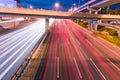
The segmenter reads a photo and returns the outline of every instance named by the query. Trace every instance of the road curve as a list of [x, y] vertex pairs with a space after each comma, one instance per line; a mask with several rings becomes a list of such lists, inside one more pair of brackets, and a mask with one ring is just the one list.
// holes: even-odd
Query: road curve
[[70, 20], [66, 19], [56, 19], [53, 27], [51, 30], [51, 36], [49, 41], [48, 48], [46, 49], [44, 57], [41, 58], [41, 63], [39, 64], [38, 73], [36, 73], [35, 80], [120, 80], [120, 49], [116, 48], [117, 47], [110, 46], [110, 44], [105, 42], [104, 40], [100, 39], [96, 36], [88, 31], [80, 27], [76, 24]]

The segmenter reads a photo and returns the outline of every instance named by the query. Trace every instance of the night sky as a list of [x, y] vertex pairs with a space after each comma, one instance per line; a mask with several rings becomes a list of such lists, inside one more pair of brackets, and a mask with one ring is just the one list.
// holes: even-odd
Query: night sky
[[[1, 0], [0, 1], [0, 6], [11, 7], [12, 7], [16, 5], [15, 1], [19, 1], [19, 3], [20, 3], [22, 7], [26, 8], [30, 8], [30, 6], [33, 6], [33, 8], [40, 9], [51, 10], [55, 10], [54, 4], [57, 2], [61, 5], [60, 6], [57, 10], [64, 11], [68, 11], [69, 8], [70, 10], [71, 6], [72, 8], [74, 3], [77, 8], [79, 4], [79, 6], [87, 2], [88, 1], [90, 0]], [[115, 9], [116, 7], [120, 7], [120, 2], [119, 4], [111, 6], [110, 9]], [[80, 3], [78, 2], [80, 1]]]
[[[68, 11], [68, 9], [69, 9], [74, 5], [72, 4], [76, 4], [76, 8], [78, 5], [81, 5], [87, 2], [88, 1], [90, 0], [20, 0], [19, 0], [21, 5], [23, 6], [21, 7], [28, 8], [31, 6], [33, 6], [33, 8], [43, 9], [50, 10], [55, 10], [54, 4], [57, 2], [61, 5], [60, 6], [58, 10], [63, 11]], [[114, 5], [111, 7], [109, 8], [113, 9], [116, 8], [117, 5], [117, 7], [120, 6], [120, 3], [116, 5]], [[78, 2], [80, 1], [80, 3]]]
[[[75, 2], [76, 6], [78, 6], [79, 2], [79, 0], [20, 0], [20, 4], [25, 8], [29, 7], [31, 5], [35, 8], [37, 8], [42, 9], [40, 8], [45, 9], [50, 10], [48, 9], [52, 10], [50, 9], [55, 10], [54, 4], [57, 2], [60, 4], [59, 10], [64, 11], [66, 11], [72, 7]], [[81, 0], [81, 4], [85, 3], [87, 0]]]

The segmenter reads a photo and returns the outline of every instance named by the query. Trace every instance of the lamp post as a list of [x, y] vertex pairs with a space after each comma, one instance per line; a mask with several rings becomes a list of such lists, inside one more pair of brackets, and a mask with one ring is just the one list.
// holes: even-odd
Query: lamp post
[[59, 6], [59, 3], [57, 3], [59, 2], [55, 3], [55, 5], [54, 5], [56, 9], [56, 12]]
[[33, 7], [31, 4], [30, 6], [31, 10]]
[[74, 7], [74, 11], [78, 10], [77, 9], [77, 7]]
[[77, 10], [77, 7], [75, 3], [73, 3], [73, 7], [71, 8], [73, 8], [73, 12]]

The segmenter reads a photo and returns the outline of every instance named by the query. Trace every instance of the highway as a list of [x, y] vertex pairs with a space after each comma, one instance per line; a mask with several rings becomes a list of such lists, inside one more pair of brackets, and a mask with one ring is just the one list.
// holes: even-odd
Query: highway
[[48, 46], [45, 51], [42, 58], [41, 57], [41, 62], [39, 65], [39, 67], [34, 80], [120, 80], [120, 49], [114, 46], [108, 42], [104, 40], [103, 40], [96, 36], [91, 32], [87, 30], [80, 27], [76, 24], [70, 20], [66, 19], [56, 19], [54, 25], [51, 30], [50, 37], [51, 38], [47, 41], [50, 43], [46, 43]]
[[44, 19], [40, 19], [40, 20], [28, 25], [24, 27], [9, 33], [4, 35], [0, 36], [0, 80], [10, 80], [11, 76], [15, 75], [14, 74], [20, 66], [23, 61], [24, 61], [27, 56], [31, 51], [37, 43], [41, 38], [45, 32], [45, 21]]
[[[0, 26], [4, 29], [10, 29], [15, 27], [19, 25], [20, 22], [25, 21], [24, 18], [20, 17], [22, 18], [11, 19], [11, 20], [0, 21]], [[2, 31], [1, 29], [0, 31]]]

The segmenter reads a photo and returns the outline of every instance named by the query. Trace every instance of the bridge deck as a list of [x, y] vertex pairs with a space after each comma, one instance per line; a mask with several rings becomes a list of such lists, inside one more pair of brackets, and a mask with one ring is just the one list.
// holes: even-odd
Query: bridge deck
[[84, 19], [120, 19], [120, 15], [101, 15], [89, 14], [77, 13], [65, 12], [59, 11], [45, 10], [32, 9], [18, 8], [0, 8], [0, 14], [1, 18], [3, 16], [11, 16], [15, 17], [18, 16], [16, 17], [21, 16], [36, 17], [46, 17], [61, 18], [78, 18], [81, 19], [79, 18]]

